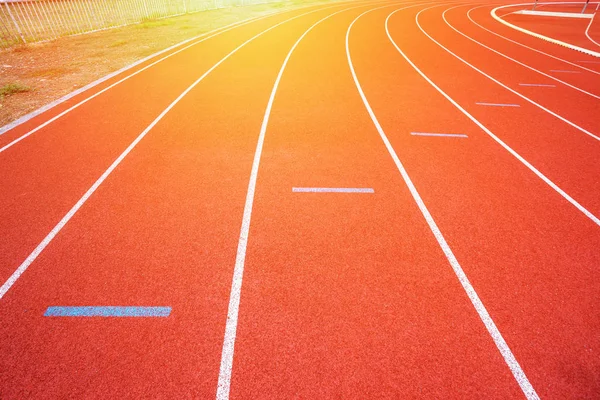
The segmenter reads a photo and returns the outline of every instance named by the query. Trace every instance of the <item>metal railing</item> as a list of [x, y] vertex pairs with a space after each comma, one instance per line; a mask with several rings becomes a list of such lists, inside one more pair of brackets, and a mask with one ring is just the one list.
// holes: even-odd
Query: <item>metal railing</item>
[[201, 11], [236, 6], [265, 3], [270, 1], [260, 0], [0, 0], [0, 48], [20, 44], [51, 40], [63, 36], [86, 33], [157, 19]]

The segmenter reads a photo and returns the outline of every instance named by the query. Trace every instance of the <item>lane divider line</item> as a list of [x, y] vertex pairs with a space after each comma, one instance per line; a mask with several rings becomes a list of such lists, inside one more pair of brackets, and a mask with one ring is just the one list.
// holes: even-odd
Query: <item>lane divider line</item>
[[[352, 27], [357, 20], [367, 13], [362, 13], [350, 25], [346, 34], [346, 50], [348, 62], [354, 81], [364, 105], [389, 153], [434, 236], [475, 309], [485, 326], [513, 375], [526, 397], [530, 400], [539, 400], [539, 397], [501, 334], [462, 268], [429, 211], [385, 133], [369, 103], [358, 80], [350, 55], [349, 44], [349, 35]], [[389, 39], [408, 62], [416, 68], [395, 43], [391, 37], [388, 27], [388, 22], [391, 16], [403, 8], [396, 10], [389, 14], [385, 21], [385, 28]]]
[[123, 306], [49, 306], [44, 314], [45, 317], [168, 317], [171, 313], [171, 307]]
[[[390, 40], [393, 45], [402, 56], [413, 68], [424, 79], [435, 89], [462, 113], [480, 128], [489, 136], [506, 150], [549, 186], [588, 218], [595, 224], [600, 227], [600, 219], [584, 207], [568, 194], [536, 168], [524, 158], [481, 123], [438, 86], [413, 63], [399, 47], [393, 39], [387, 28], [388, 24], [386, 19], [386, 31]], [[392, 13], [387, 19], [391, 17]]]
[[244, 271], [247, 246], [249, 237], [250, 225], [259, 167], [267, 128], [276, 93], [286, 67], [294, 51], [306, 35], [319, 24], [337, 14], [361, 6], [356, 6], [335, 12], [317, 21], [304, 32], [293, 45], [284, 60], [273, 86], [263, 119], [253, 160], [244, 209], [233, 274], [222, 351], [216, 398], [218, 400], [229, 400], [231, 379], [238, 321], [239, 309]]
[[[52, 102], [47, 104], [36, 110], [23, 116], [8, 124], [0, 127], [0, 135], [55, 107], [72, 98], [108, 80], [141, 64], [188, 43], [208, 35], [212, 35], [197, 42], [193, 43], [166, 56], [148, 66], [149, 67], [158, 63], [178, 53], [203, 41], [235, 28], [270, 17], [285, 13], [299, 10], [310, 7], [314, 7], [316, 5], [308, 5], [296, 9], [277, 11], [261, 16], [253, 17], [232, 23], [201, 34], [185, 40], [152, 54], [94, 81]], [[142, 71], [141, 69], [105, 89], [107, 90], [115, 86]], [[341, 1], [338, 3], [345, 3], [351, 1]], [[321, 9], [326, 9], [330, 7], [325, 7]], [[77, 107], [73, 107], [71, 110]]]
[[[545, 73], [529, 65], [515, 59], [493, 48], [482, 43], [462, 32], [452, 25], [448, 21], [446, 17], [446, 13], [451, 10], [462, 6], [464, 5], [459, 5], [447, 9], [442, 13], [442, 17], [447, 26], [464, 37], [477, 44], [517, 64], [530, 70], [562, 84], [575, 90], [600, 100], [600, 96], [587, 91], [569, 83], [561, 80], [551, 75]], [[573, 72], [579, 72], [578, 70]]]
[[416, 136], [421, 136], [442, 137], [454, 137], [463, 138], [467, 138], [469, 137], [465, 134], [455, 134], [437, 133], [433, 133], [415, 132], [411, 132], [411, 135]]
[[262, 35], [283, 24], [298, 18], [315, 12], [322, 11], [322, 9], [317, 9], [290, 18], [274, 25], [268, 28], [249, 39], [234, 49], [209, 69], [183, 92], [165, 109], [160, 114], [143, 132], [139, 134], [136, 138], [118, 157], [85, 193], [58, 223], [54, 227], [4, 283], [0, 288], [0, 298], [1, 300], [8, 291], [48, 245], [87, 201], [114, 170], [160, 120], [209, 74], [226, 60], [246, 45]]
[[[173, 56], [207, 40], [224, 33], [247, 24], [278, 14], [295, 10], [288, 10], [270, 14], [260, 17], [256, 17], [226, 28], [224, 27], [210, 32], [218, 31], [213, 34], [177, 50], [161, 58], [126, 76], [116, 82], [93, 94], [39, 125], [0, 148], [1, 153], [55, 121], [84, 104], [123, 82], [137, 75], [168, 58]], [[115, 72], [72, 93], [41, 109], [33, 112], [31, 116], [21, 122], [21, 119], [0, 129], [0, 135], [17, 126], [78, 94], [119, 74], [147, 60], [170, 50], [194, 39], [189, 40], [173, 46], [139, 61], [121, 70]], [[324, 10], [335, 7], [339, 7], [340, 3], [331, 6], [320, 8], [314, 11]], [[209, 33], [207, 33], [199, 36], [200, 37]], [[311, 6], [301, 7], [306, 8]]]
[[556, 85], [548, 84], [535, 84], [523, 83], [519, 83], [519, 86], [534, 87], [556, 87]]
[[[552, 38], [545, 36], [523, 28], [508, 22], [498, 16], [497, 11], [504, 8], [519, 6], [530, 6], [535, 3], [521, 3], [519, 4], [511, 4], [497, 7], [491, 10], [490, 15], [496, 20], [502, 24], [516, 30], [531, 36], [577, 51], [587, 54], [593, 57], [600, 57], [600, 53], [577, 46]], [[545, 5], [552, 4], [556, 5], [565, 4], [584, 4], [584, 2], [551, 2], [549, 3], [538, 3], [538, 5]]]
[[589, 19], [593, 18], [593, 14], [585, 14], [569, 12], [560, 12], [546, 11], [524, 10], [520, 10], [515, 12], [515, 14], [531, 15], [536, 16], [562, 17], [567, 18], [572, 18]]
[[[599, 43], [592, 38], [589, 33], [591, 26], [594, 21], [595, 14], [591, 14], [592, 16], [588, 25], [585, 32], [586, 37], [594, 44], [599, 47], [600, 47], [600, 43]], [[597, 10], [599, 5], [600, 7], [600, 3], [598, 3], [597, 8]]]
[[534, 101], [504, 84], [468, 62], [446, 47], [436, 40], [423, 29], [419, 22], [419, 15], [426, 10], [421, 10], [416, 17], [416, 23], [421, 32], [429, 38], [433, 42], [460, 61], [474, 70], [514, 94], [528, 102], [564, 122], [576, 129], [600, 142], [600, 137], [585, 129]]
[[293, 187], [291, 192], [300, 193], [374, 193], [374, 189], [370, 188], [334, 188], [312, 187]]
[[[470, 14], [473, 10], [484, 7], [487, 7], [487, 5], [483, 6], [479, 6], [472, 8], [467, 12], [467, 16], [470, 21], [477, 26], [486, 31], [496, 36], [530, 50], [554, 59], [590, 72], [596, 74], [600, 75], [600, 72], [579, 65], [542, 51], [528, 46], [524, 44], [506, 37], [495, 32], [481, 25], [474, 20], [472, 18]], [[591, 62], [595, 63], [594, 61]]]

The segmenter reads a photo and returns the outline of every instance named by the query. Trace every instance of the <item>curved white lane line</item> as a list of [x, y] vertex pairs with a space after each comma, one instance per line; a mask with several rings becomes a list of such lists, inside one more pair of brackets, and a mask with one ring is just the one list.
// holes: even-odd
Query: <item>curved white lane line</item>
[[596, 42], [589, 34], [589, 30], [594, 20], [594, 17], [592, 17], [586, 29], [585, 34], [588, 39], [597, 46], [599, 46], [600, 48], [600, 43]]
[[[362, 89], [353, 66], [349, 48], [349, 38], [350, 30], [358, 18], [365, 14], [361, 14], [350, 26], [346, 35], [346, 49], [349, 66], [358, 91], [367, 110], [378, 132], [395, 164], [439, 245], [443, 251], [454, 272], [487, 330], [526, 397], [531, 400], [538, 400], [539, 397], [510, 349], [469, 280], [433, 218], [392, 146], [371, 107]], [[387, 16], [385, 24], [386, 33], [396, 48], [416, 70], [416, 67], [402, 52], [393, 41], [388, 31], [388, 20], [398, 9]]]
[[[223, 27], [187, 40], [147, 57], [106, 76], [70, 94], [35, 111], [0, 129], [0, 135], [12, 129], [38, 115], [91, 88], [150, 59], [198, 38], [203, 37], [201, 40], [196, 41], [169, 54], [124, 77], [116, 82], [93, 94], [50, 119], [44, 122], [0, 148], [1, 153], [43, 128], [89, 101], [127, 80], [133, 77], [155, 65], [187, 49], [214, 37], [234, 29], [281, 13], [297, 11], [298, 9], [293, 10], [286, 10], [250, 19]], [[337, 4], [325, 7], [319, 8], [319, 10], [324, 10], [335, 7], [343, 6], [344, 1]], [[301, 9], [314, 6], [314, 5], [299, 8]], [[217, 33], [210, 34], [212, 31]]]
[[584, 67], [574, 63], [544, 52], [540, 50], [533, 48], [519, 42], [506, 37], [495, 32], [481, 25], [472, 19], [470, 14], [473, 10], [484, 7], [487, 7], [488, 5], [479, 6], [472, 8], [467, 12], [467, 16], [471, 22], [479, 27], [484, 30], [494, 35], [513, 43], [538, 53], [549, 57], [568, 64], [579, 68], [595, 74], [600, 75], [600, 72]]
[[574, 199], [525, 159], [493, 133], [454, 100], [419, 69], [402, 51], [394, 41], [388, 31], [388, 36], [393, 45], [411, 66], [433, 87], [460, 111], [485, 132], [489, 136], [523, 164], [537, 176], [565, 199], [574, 206], [593, 222], [600, 227], [600, 219], [593, 214]]
[[[497, 10], [509, 7], [518, 6], [531, 5], [535, 3], [521, 3], [519, 4], [513, 4], [502, 6], [497, 7], [490, 11], [493, 18], [504, 25], [521, 32], [534, 37], [577, 51], [587, 54], [594, 57], [600, 57], [600, 53], [564, 42], [553, 38], [548, 37], [526, 29], [520, 27], [510, 23], [501, 18], [496, 14]], [[541, 5], [554, 4], [585, 4], [582, 2], [554, 2], [550, 3], [537, 3]]]
[[446, 9], [442, 14], [443, 20], [447, 26], [464, 37], [481, 46], [511, 61], [528, 69], [560, 83], [566, 86], [592, 97], [600, 100], [600, 96], [594, 94], [566, 82], [555, 77], [545, 73], [537, 69], [515, 59], [482, 43], [476, 40], [464, 33], [459, 30], [449, 23], [446, 17], [446, 13], [451, 10], [462, 6], [464, 5], [459, 5]]
[[263, 119], [254, 156], [245, 203], [234, 269], [229, 301], [219, 374], [216, 400], [229, 400], [231, 380], [240, 301], [245, 263], [246, 251], [248, 242], [252, 211], [258, 173], [263, 146], [272, 108], [277, 90], [283, 74], [292, 54], [304, 37], [315, 27], [332, 16], [362, 6], [355, 6], [331, 14], [321, 19], [308, 28], [298, 39], [290, 49], [281, 67], [273, 86]]
[[215, 69], [231, 56], [250, 42], [277, 27], [295, 19], [324, 9], [318, 9], [292, 17], [276, 24], [259, 33], [246, 41], [237, 47], [215, 64], [193, 83], [183, 92], [165, 109], [160, 114], [142, 133], [138, 135], [134, 141], [130, 144], [95, 182], [76, 203], [63, 217], [20, 265], [0, 288], [0, 298], [1, 300], [8, 291], [48, 245], [86, 202], [115, 169], [159, 121], [185, 96], [199, 83]]
[[533, 105], [554, 116], [555, 117], [600, 142], [600, 137], [585, 129], [534, 101], [525, 96], [502, 83], [468, 62], [453, 52], [429, 35], [422, 27], [419, 22], [419, 17], [422, 12], [434, 7], [430, 7], [422, 10], [416, 15], [416, 23], [421, 32], [427, 36], [432, 41], [447, 52], [468, 66], [502, 87], [523, 99]]

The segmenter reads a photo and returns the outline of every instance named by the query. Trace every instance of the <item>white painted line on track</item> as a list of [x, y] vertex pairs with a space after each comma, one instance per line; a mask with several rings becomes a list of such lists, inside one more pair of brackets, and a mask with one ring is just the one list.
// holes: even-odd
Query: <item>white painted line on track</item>
[[[497, 7], [491, 10], [490, 15], [496, 20], [502, 24], [516, 30], [531, 36], [577, 51], [587, 54], [594, 57], [600, 57], [600, 53], [564, 42], [556, 39], [551, 38], [517, 26], [506, 21], [497, 15], [497, 11], [508, 7], [521, 6], [530, 6], [535, 3], [521, 3], [519, 4], [511, 4]], [[552, 2], [550, 3], [538, 3], [538, 5], [543, 5], [552, 4], [556, 5], [563, 4], [585, 4], [582, 2]]]
[[535, 84], [523, 83], [519, 83], [519, 86], [532, 87], [552, 87], [552, 88], [556, 87], [556, 85], [548, 84]]
[[576, 129], [600, 142], [600, 137], [585, 129], [534, 101], [509, 87], [473, 65], [468, 62], [446, 47], [436, 40], [423, 29], [419, 22], [419, 15], [426, 10], [421, 10], [417, 15], [415, 20], [419, 30], [429, 38], [433, 42], [466, 65], [497, 84], [528, 102], [564, 122]]
[[492, 103], [480, 102], [476, 102], [475, 104], [484, 106], [501, 107], [519, 107], [521, 106], [517, 104], [499, 103]]
[[470, 21], [477, 26], [486, 31], [496, 36], [530, 50], [535, 52], [565, 63], [582, 69], [592, 73], [600, 75], [600, 72], [584, 67], [558, 57], [528, 46], [516, 41], [501, 35], [481, 25], [472, 19], [470, 13], [474, 10], [483, 7], [487, 7], [485, 6], [480, 6], [472, 8], [467, 12], [467, 16]]
[[[351, 60], [349, 45], [349, 37], [351, 29], [355, 22], [366, 13], [362, 13], [350, 25], [346, 34], [346, 50], [349, 67], [356, 86], [364, 104], [378, 132], [409, 190], [419, 209], [423, 215], [429, 227], [442, 250], [480, 318], [485, 326], [514, 377], [529, 400], [538, 400], [539, 397], [510, 349], [466, 275], [429, 211], [386, 135], [368, 101], [359, 82]], [[416, 68], [395, 43], [392, 39], [388, 29], [388, 23], [390, 16], [403, 9], [401, 8], [388, 15], [385, 22], [386, 33], [396, 48], [412, 66]]]
[[462, 32], [455, 27], [449, 23], [446, 17], [446, 13], [451, 10], [462, 6], [464, 5], [458, 5], [445, 10], [442, 14], [442, 17], [447, 26], [464, 37], [477, 44], [515, 63], [528, 69], [560, 83], [575, 90], [600, 100], [600, 96], [594, 94], [580, 88], [567, 82], [561, 80], [555, 77], [545, 73], [537, 69], [515, 59], [480, 42]]
[[305, 15], [324, 10], [318, 9], [292, 17], [276, 24], [259, 33], [246, 41], [234, 49], [209, 69], [183, 92], [164, 110], [160, 114], [118, 157], [85, 193], [49, 233], [36, 247], [0, 288], [0, 298], [1, 300], [8, 291], [48, 245], [86, 202], [114, 170], [160, 120], [184, 97], [199, 83], [215, 69], [231, 56], [250, 42], [277, 27], [285, 23]]
[[[0, 135], [26, 122], [36, 116], [103, 82], [142, 63], [182, 45], [201, 37], [202, 39], [194, 42], [171, 53], [153, 62], [99, 91], [93, 94], [39, 125], [0, 148], [1, 153], [55, 121], [84, 104], [114, 87], [146, 70], [155, 65], [179, 53], [216, 36], [234, 29], [262, 19], [282, 13], [296, 11], [294, 10], [285, 10], [280, 12], [264, 15], [228, 25], [187, 40], [170, 47], [136, 62], [87, 85], [35, 111], [20, 118], [12, 123], [0, 128]], [[336, 4], [331, 6], [321, 8], [318, 10], [325, 10], [333, 7], [340, 6], [340, 4]], [[205, 37], [203, 36], [210, 34], [211, 32], [215, 33]], [[298, 8], [301, 9], [309, 6]]]
[[546, 11], [524, 10], [520, 10], [515, 12], [515, 14], [531, 15], [538, 16], [560, 17], [569, 18], [589, 19], [593, 18], [593, 14], [587, 14], [567, 12], [556, 12]]
[[411, 132], [412, 137], [413, 136], [420, 136], [441, 137], [451, 137], [466, 138], [469, 137], [465, 134], [456, 134], [436, 133], [415, 132]]
[[600, 227], [600, 219], [584, 207], [536, 168], [486, 127], [461, 106], [452, 98], [438, 86], [413, 63], [398, 46], [390, 35], [388, 28], [388, 21], [392, 14], [391, 13], [386, 22], [386, 30], [388, 37], [396, 49], [402, 56], [413, 68], [422, 77], [434, 88], [461, 112], [512, 155], [549, 186], [575, 207], [594, 223]]
[[293, 187], [291, 192], [298, 193], [374, 193], [374, 189], [370, 188], [331, 188], [309, 187]]
[[[589, 34], [589, 31], [592, 24], [594, 20], [594, 14], [592, 14], [592, 16], [588, 25], [585, 32], [586, 37], [595, 45], [600, 47], [600, 43], [596, 42]], [[600, 2], [598, 5], [600, 6]]]
[[269, 120], [276, 93], [283, 74], [291, 56], [296, 48], [302, 40], [313, 28], [334, 15], [361, 6], [356, 6], [335, 12], [319, 20], [309, 27], [298, 39], [290, 49], [281, 67], [273, 86], [263, 119], [255, 152], [250, 176], [244, 209], [231, 287], [221, 360], [216, 398], [218, 400], [229, 400], [231, 379], [237, 330], [238, 318], [246, 255], [254, 197], [260, 161]]
[[550, 70], [551, 72], [562, 73], [581, 73], [581, 71], [565, 70]]

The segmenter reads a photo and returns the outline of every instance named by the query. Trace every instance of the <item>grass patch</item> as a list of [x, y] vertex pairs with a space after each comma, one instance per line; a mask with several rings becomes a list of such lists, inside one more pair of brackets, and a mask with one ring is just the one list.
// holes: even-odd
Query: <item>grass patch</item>
[[24, 85], [17, 82], [18, 83], [10, 83], [0, 87], [0, 100], [4, 98], [5, 96], [9, 96], [14, 94], [28, 92], [32, 90], [30, 87]]
[[50, 68], [42, 69], [35, 71], [34, 71], [29, 74], [30, 77], [39, 78], [51, 78], [64, 75], [71, 72], [72, 70], [68, 68], [58, 67], [54, 68]]
[[126, 40], [119, 40], [114, 42], [107, 47], [112, 48], [113, 48], [122, 46], [128, 43]]
[[175, 25], [176, 21], [166, 19], [163, 19], [159, 20], [146, 20], [134, 26], [139, 29], [146, 29], [155, 27], [164, 26]]

